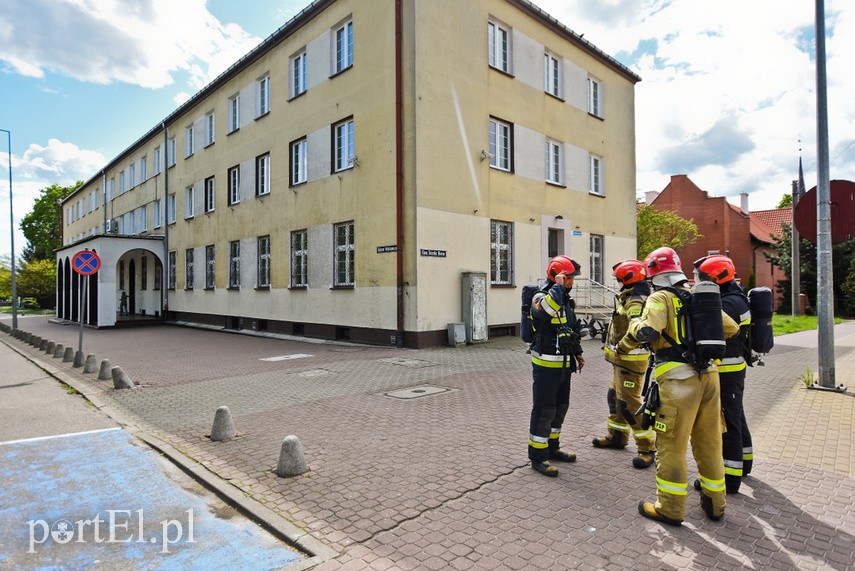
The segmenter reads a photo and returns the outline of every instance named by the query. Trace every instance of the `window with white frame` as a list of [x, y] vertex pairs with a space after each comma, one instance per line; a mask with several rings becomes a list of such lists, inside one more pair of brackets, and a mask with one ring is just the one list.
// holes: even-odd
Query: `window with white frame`
[[563, 144], [547, 139], [545, 143], [545, 154], [546, 168], [545, 175], [546, 181], [558, 185], [563, 184], [562, 176], [563, 168]]
[[604, 185], [603, 158], [592, 155], [589, 158], [590, 181], [589, 192], [596, 195], [604, 196], [605, 192]]
[[158, 199], [153, 202], [153, 228], [160, 228], [162, 225], [162, 205], [163, 199]]
[[214, 289], [215, 285], [215, 249], [214, 245], [207, 245], [205, 248], [205, 289]]
[[167, 168], [174, 166], [176, 163], [177, 152], [176, 145], [176, 141], [175, 136], [167, 140]]
[[603, 116], [603, 87], [600, 81], [593, 78], [588, 78], [588, 112], [593, 115], [602, 118]]
[[240, 125], [240, 95], [235, 95], [228, 100], [228, 132], [230, 133], [239, 129]]
[[234, 289], [240, 288], [240, 241], [231, 241], [229, 244], [229, 270], [228, 287]]
[[176, 252], [171, 250], [168, 254], [167, 279], [167, 285], [168, 289], [174, 290], [176, 287]]
[[88, 213], [92, 212], [94, 208], [93, 204], [94, 202], [95, 191], [91, 191], [88, 195], [87, 206]]
[[562, 91], [562, 66], [561, 61], [556, 55], [546, 52], [544, 55], [544, 73], [545, 91], [550, 94], [556, 97], [561, 98], [563, 94]]
[[270, 236], [262, 236], [257, 238], [257, 288], [269, 288], [270, 286]]
[[506, 73], [511, 73], [510, 42], [510, 32], [509, 28], [494, 21], [488, 21], [488, 61], [489, 65]]
[[140, 162], [140, 183], [146, 182], [147, 178], [147, 157], [141, 157]]
[[304, 137], [291, 143], [290, 148], [290, 157], [291, 161], [290, 176], [290, 183], [292, 186], [307, 182], [307, 138]]
[[195, 129], [193, 125], [191, 125], [185, 128], [185, 158], [193, 155], [195, 151]]
[[154, 261], [153, 290], [160, 290], [162, 283], [162, 276], [163, 268], [159, 260], [155, 257]]
[[185, 289], [190, 290], [194, 289], [194, 250], [191, 248], [185, 250]]
[[303, 50], [291, 58], [290, 64], [291, 76], [291, 98], [295, 97], [305, 92], [307, 88], [306, 76], [307, 54], [305, 48]]
[[176, 193], [172, 193], [168, 195], [167, 200], [166, 212], [167, 218], [167, 224], [172, 224], [176, 222], [177, 211], [176, 210], [177, 203], [176, 202]]
[[153, 152], [153, 174], [156, 175], [161, 172], [161, 147], [157, 146]]
[[600, 235], [590, 234], [590, 279], [601, 284], [605, 284], [605, 273], [603, 265], [604, 261], [604, 236]]
[[214, 112], [212, 111], [205, 115], [205, 145], [206, 147], [214, 143], [215, 127], [215, 119]]
[[204, 212], [209, 213], [215, 211], [215, 180], [213, 176], [204, 180]]
[[115, 186], [116, 188], [115, 180], [115, 176], [108, 181], [107, 188], [107, 200], [112, 201], [115, 197]]
[[124, 170], [121, 170], [118, 176], [119, 180], [119, 196], [125, 193], [127, 189], [126, 185], [127, 183], [126, 174]]
[[512, 133], [512, 125], [508, 123], [492, 117], [489, 122], [489, 143], [490, 165], [491, 167], [511, 172], [512, 168], [512, 146], [513, 142]]
[[137, 181], [136, 180], [136, 165], [132, 163], [129, 167], [129, 189], [133, 189], [136, 185]]
[[256, 158], [256, 169], [255, 192], [256, 196], [262, 196], [270, 193], [270, 153], [266, 153]]
[[229, 169], [227, 174], [228, 178], [228, 204], [231, 205], [237, 204], [241, 201], [240, 190], [240, 166], [236, 166]]
[[354, 225], [354, 221], [350, 221], [334, 225], [335, 248], [334, 257], [335, 270], [334, 275], [334, 285], [340, 287], [355, 286], [355, 246]]
[[291, 232], [291, 288], [303, 288], [307, 287], [307, 259], [308, 255], [307, 240], [307, 231], [305, 229]]
[[144, 205], [136, 209], [135, 214], [135, 229], [137, 233], [141, 233], [147, 231], [147, 217], [146, 206]]
[[353, 167], [355, 158], [354, 137], [354, 122], [352, 117], [333, 125], [333, 149], [334, 153], [333, 162], [333, 172], [337, 172], [348, 169]]
[[192, 186], [185, 188], [185, 220], [193, 217], [195, 213], [195, 188]]
[[257, 81], [257, 116], [260, 117], [270, 112], [270, 76], [266, 75]]
[[353, 65], [353, 25], [351, 19], [334, 30], [334, 63], [333, 74], [339, 73]]
[[510, 222], [491, 220], [491, 284], [496, 285], [509, 285], [513, 283], [513, 224]]

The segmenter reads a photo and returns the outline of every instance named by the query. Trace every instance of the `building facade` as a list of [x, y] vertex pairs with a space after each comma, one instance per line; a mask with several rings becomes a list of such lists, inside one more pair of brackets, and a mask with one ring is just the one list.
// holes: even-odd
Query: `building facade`
[[[611, 278], [610, 265], [635, 253], [635, 146], [634, 87], [640, 78], [526, 0], [376, 0], [317, 0], [120, 154], [64, 202], [64, 247], [58, 251], [58, 317], [76, 320], [82, 308], [86, 322], [99, 326], [115, 326], [122, 292], [128, 296], [128, 313], [217, 326], [413, 347], [445, 344], [448, 325], [473, 315], [482, 337], [517, 331], [521, 285], [541, 279], [550, 256], [566, 253], [583, 262], [587, 276], [601, 283]], [[91, 280], [88, 307], [78, 308], [79, 279], [69, 266], [73, 254], [83, 248], [98, 251], [103, 267]]]

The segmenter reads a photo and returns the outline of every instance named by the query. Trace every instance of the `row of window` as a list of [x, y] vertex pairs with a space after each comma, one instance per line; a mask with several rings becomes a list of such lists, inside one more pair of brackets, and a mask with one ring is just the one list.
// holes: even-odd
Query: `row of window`
[[[355, 283], [355, 237], [353, 220], [333, 225], [334, 241], [333, 259], [334, 269], [333, 287], [353, 287]], [[290, 288], [308, 288], [308, 234], [306, 229], [291, 232]], [[256, 238], [255, 265], [255, 288], [266, 289], [271, 287], [271, 252], [269, 235]], [[240, 241], [230, 241], [228, 245], [228, 275], [227, 288], [232, 289], [241, 289], [241, 264], [242, 254]], [[215, 289], [216, 263], [216, 247], [212, 244], [204, 247], [204, 289]], [[196, 249], [185, 249], [184, 260], [185, 289], [192, 290], [195, 286], [195, 263]], [[172, 251], [168, 253], [168, 289], [176, 289], [176, 271], [177, 253]]]
[[[514, 147], [513, 124], [491, 116], [489, 123], [489, 158], [491, 167], [508, 172], [514, 172]], [[545, 168], [544, 177], [547, 182], [558, 185], [565, 185], [564, 175], [565, 155], [564, 143], [545, 137]], [[604, 177], [604, 158], [589, 153], [588, 160], [588, 189], [590, 193], [601, 196], [605, 196]]]
[[[491, 264], [490, 274], [492, 285], [514, 285], [514, 270], [513, 266], [514, 254], [514, 224], [510, 222], [492, 220], [491, 225], [491, 236], [490, 240]], [[590, 234], [590, 257], [589, 278], [599, 283], [604, 283], [605, 275], [603, 266], [605, 237], [601, 235]], [[550, 228], [547, 242], [548, 246], [548, 257], [551, 258], [564, 253], [562, 249], [563, 239], [562, 230]]]
[[[489, 66], [509, 75], [513, 74], [512, 28], [496, 20], [491, 19], [488, 23], [488, 62]], [[543, 88], [545, 92], [559, 99], [564, 99], [564, 84], [563, 59], [544, 47], [544, 61]], [[588, 112], [597, 117], [602, 118], [604, 109], [602, 83], [595, 78], [587, 77]]]

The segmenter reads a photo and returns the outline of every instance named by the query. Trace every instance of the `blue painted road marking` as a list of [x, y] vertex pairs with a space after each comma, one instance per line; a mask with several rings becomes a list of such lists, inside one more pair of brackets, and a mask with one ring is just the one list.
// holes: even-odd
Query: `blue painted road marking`
[[103, 569], [278, 569], [301, 561], [303, 557], [208, 493], [151, 449], [133, 443], [133, 437], [120, 428], [61, 436], [0, 443], [0, 568], [27, 569], [81, 569], [96, 565]]

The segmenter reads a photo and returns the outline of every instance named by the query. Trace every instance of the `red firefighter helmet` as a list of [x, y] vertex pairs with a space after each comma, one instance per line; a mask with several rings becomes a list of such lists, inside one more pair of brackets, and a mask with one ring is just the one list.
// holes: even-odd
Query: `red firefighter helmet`
[[712, 281], [720, 285], [732, 281], [735, 277], [735, 267], [732, 260], [728, 257], [724, 255], [717, 254], [703, 257], [694, 262], [694, 266], [698, 274], [699, 279]]
[[562, 255], [553, 257], [549, 264], [547, 270], [547, 278], [552, 281], [555, 281], [555, 277], [561, 273], [564, 273], [569, 276], [577, 276], [581, 274], [581, 265], [569, 257]]
[[638, 260], [632, 259], [618, 263], [613, 268], [613, 274], [623, 285], [627, 286], [645, 279], [646, 275], [644, 264]]
[[671, 247], [660, 247], [647, 255], [644, 261], [644, 265], [647, 271], [647, 276], [651, 278], [661, 273], [670, 272], [678, 272], [682, 273], [682, 266], [678, 255]]

